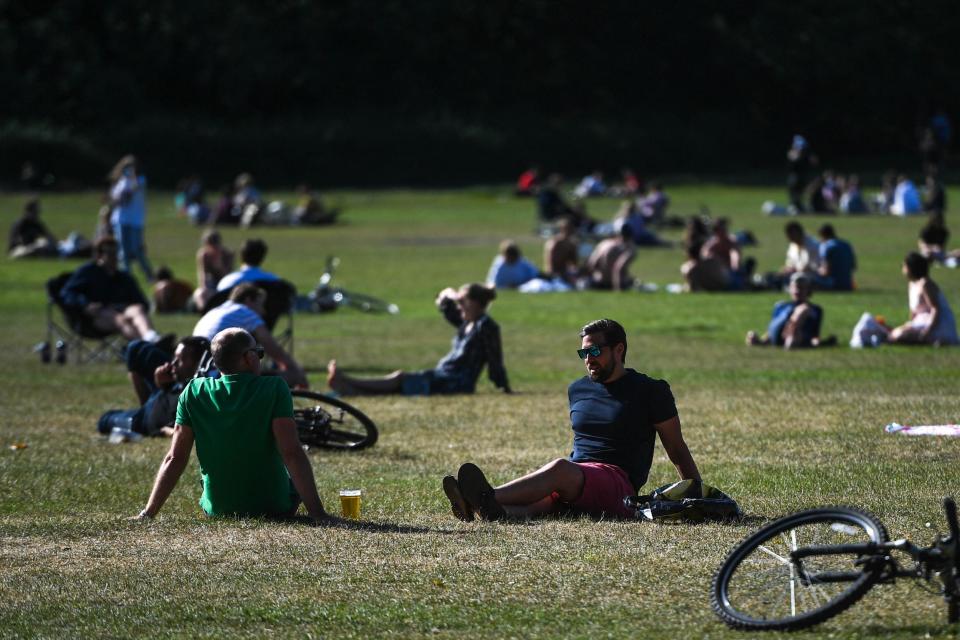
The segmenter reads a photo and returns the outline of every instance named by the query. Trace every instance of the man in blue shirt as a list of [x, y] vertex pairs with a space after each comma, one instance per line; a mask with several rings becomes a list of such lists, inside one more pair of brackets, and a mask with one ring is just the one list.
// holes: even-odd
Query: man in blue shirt
[[813, 285], [812, 277], [802, 271], [791, 275], [789, 289], [791, 300], [781, 301], [775, 304], [767, 330], [761, 337], [754, 331], [749, 331], [746, 336], [746, 345], [751, 346], [776, 346], [790, 349], [836, 345], [836, 335], [820, 339], [820, 332], [823, 316], [823, 309], [810, 301]]
[[821, 241], [819, 248], [820, 262], [819, 272], [815, 280], [816, 286], [821, 289], [839, 291], [850, 291], [854, 290], [853, 273], [857, 267], [855, 254], [851, 244], [837, 237], [831, 224], [825, 224], [818, 231]]
[[517, 244], [511, 240], [504, 240], [500, 246], [500, 254], [493, 260], [487, 276], [487, 285], [500, 289], [505, 288], [517, 288], [540, 275], [539, 269], [523, 256]]
[[655, 440], [657, 435], [682, 479], [700, 479], [700, 474], [681, 433], [681, 426], [669, 384], [624, 367], [627, 344], [623, 327], [613, 320], [603, 319], [588, 323], [580, 333], [582, 342], [577, 354], [584, 360], [588, 375], [572, 383], [568, 390], [571, 421], [574, 434], [573, 449], [569, 457], [555, 460], [533, 472], [495, 488], [488, 483], [482, 471], [470, 462], [461, 466], [457, 478], [450, 476], [443, 478], [443, 488], [455, 516], [464, 521], [473, 520], [476, 512], [485, 520], [531, 517], [566, 510], [588, 513], [595, 516], [632, 517], [633, 513], [623, 504], [623, 499], [636, 493], [646, 481], [652, 461]]

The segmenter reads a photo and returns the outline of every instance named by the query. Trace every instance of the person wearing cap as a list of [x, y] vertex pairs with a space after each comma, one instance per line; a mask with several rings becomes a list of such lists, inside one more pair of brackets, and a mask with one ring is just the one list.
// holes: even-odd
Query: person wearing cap
[[147, 505], [134, 519], [146, 520], [155, 517], [177, 484], [186, 467], [195, 442], [203, 487], [200, 505], [208, 516], [247, 516], [290, 517], [296, 514], [301, 500], [310, 518], [318, 520], [328, 517], [318, 495], [312, 468], [298, 438], [291, 394], [285, 382], [277, 376], [259, 375], [264, 350], [248, 331], [231, 327], [218, 333], [212, 340], [211, 353], [214, 364], [221, 374], [218, 378], [197, 378], [188, 383], [178, 399], [172, 445], [160, 466]]
[[777, 346], [790, 349], [831, 345], [836, 343], [836, 336], [831, 336], [821, 341], [820, 332], [823, 316], [823, 308], [809, 301], [813, 290], [813, 281], [810, 275], [800, 272], [792, 274], [789, 283], [790, 300], [776, 303], [766, 332], [761, 337], [754, 331], [749, 331], [746, 336], [747, 346]]

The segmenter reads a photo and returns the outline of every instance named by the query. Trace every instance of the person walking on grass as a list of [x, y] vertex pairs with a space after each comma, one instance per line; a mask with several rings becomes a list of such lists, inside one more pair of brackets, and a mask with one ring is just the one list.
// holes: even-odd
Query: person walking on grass
[[521, 519], [565, 511], [584, 513], [597, 517], [634, 517], [622, 501], [633, 494], [646, 482], [652, 461], [655, 439], [657, 435], [681, 479], [700, 480], [700, 473], [683, 437], [674, 399], [667, 382], [651, 378], [625, 366], [627, 343], [624, 328], [612, 319], [601, 319], [588, 324], [580, 331], [581, 345], [577, 355], [584, 360], [588, 375], [569, 385], [568, 395], [573, 435], [573, 450], [568, 458], [557, 459], [533, 472], [494, 488], [475, 464], [467, 463], [460, 467], [457, 477], [445, 476], [442, 487], [455, 516], [464, 521], [472, 521], [477, 513], [483, 520]]
[[317, 492], [311, 464], [300, 444], [293, 415], [292, 397], [286, 383], [278, 376], [260, 376], [260, 361], [265, 352], [248, 331], [231, 327], [217, 334], [210, 345], [213, 362], [222, 375], [218, 378], [201, 378], [190, 381], [179, 397], [172, 444], [160, 467], [147, 505], [135, 519], [149, 519], [155, 517], [181, 477], [196, 441], [203, 489], [200, 505], [208, 516], [228, 515], [280, 517], [294, 516], [302, 500], [310, 517], [319, 520], [328, 517]]

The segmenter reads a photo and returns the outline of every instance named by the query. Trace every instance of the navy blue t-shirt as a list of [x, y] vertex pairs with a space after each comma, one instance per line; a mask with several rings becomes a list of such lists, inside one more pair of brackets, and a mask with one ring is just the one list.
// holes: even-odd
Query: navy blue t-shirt
[[656, 433], [654, 425], [679, 415], [668, 382], [651, 378], [628, 368], [625, 375], [610, 384], [595, 382], [586, 376], [572, 383], [568, 389], [571, 422], [574, 433], [573, 449], [569, 459], [574, 462], [599, 462], [617, 465], [626, 471], [634, 488], [638, 490], [646, 481], [652, 461]]

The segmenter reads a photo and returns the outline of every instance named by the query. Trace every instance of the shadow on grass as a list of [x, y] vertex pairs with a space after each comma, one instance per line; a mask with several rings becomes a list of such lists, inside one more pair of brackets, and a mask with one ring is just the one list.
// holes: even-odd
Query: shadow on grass
[[956, 637], [956, 630], [955, 625], [947, 624], [936, 626], [918, 624], [904, 625], [892, 625], [870, 624], [859, 629], [863, 632], [865, 637], [882, 637], [894, 634], [917, 638], [946, 637]]
[[335, 516], [330, 516], [321, 520], [315, 520], [307, 516], [293, 516], [291, 517], [271, 519], [271, 521], [290, 524], [297, 524], [310, 527], [331, 528], [378, 533], [422, 534], [427, 533], [452, 534], [459, 534], [464, 533], [458, 531], [389, 523], [346, 519]]

